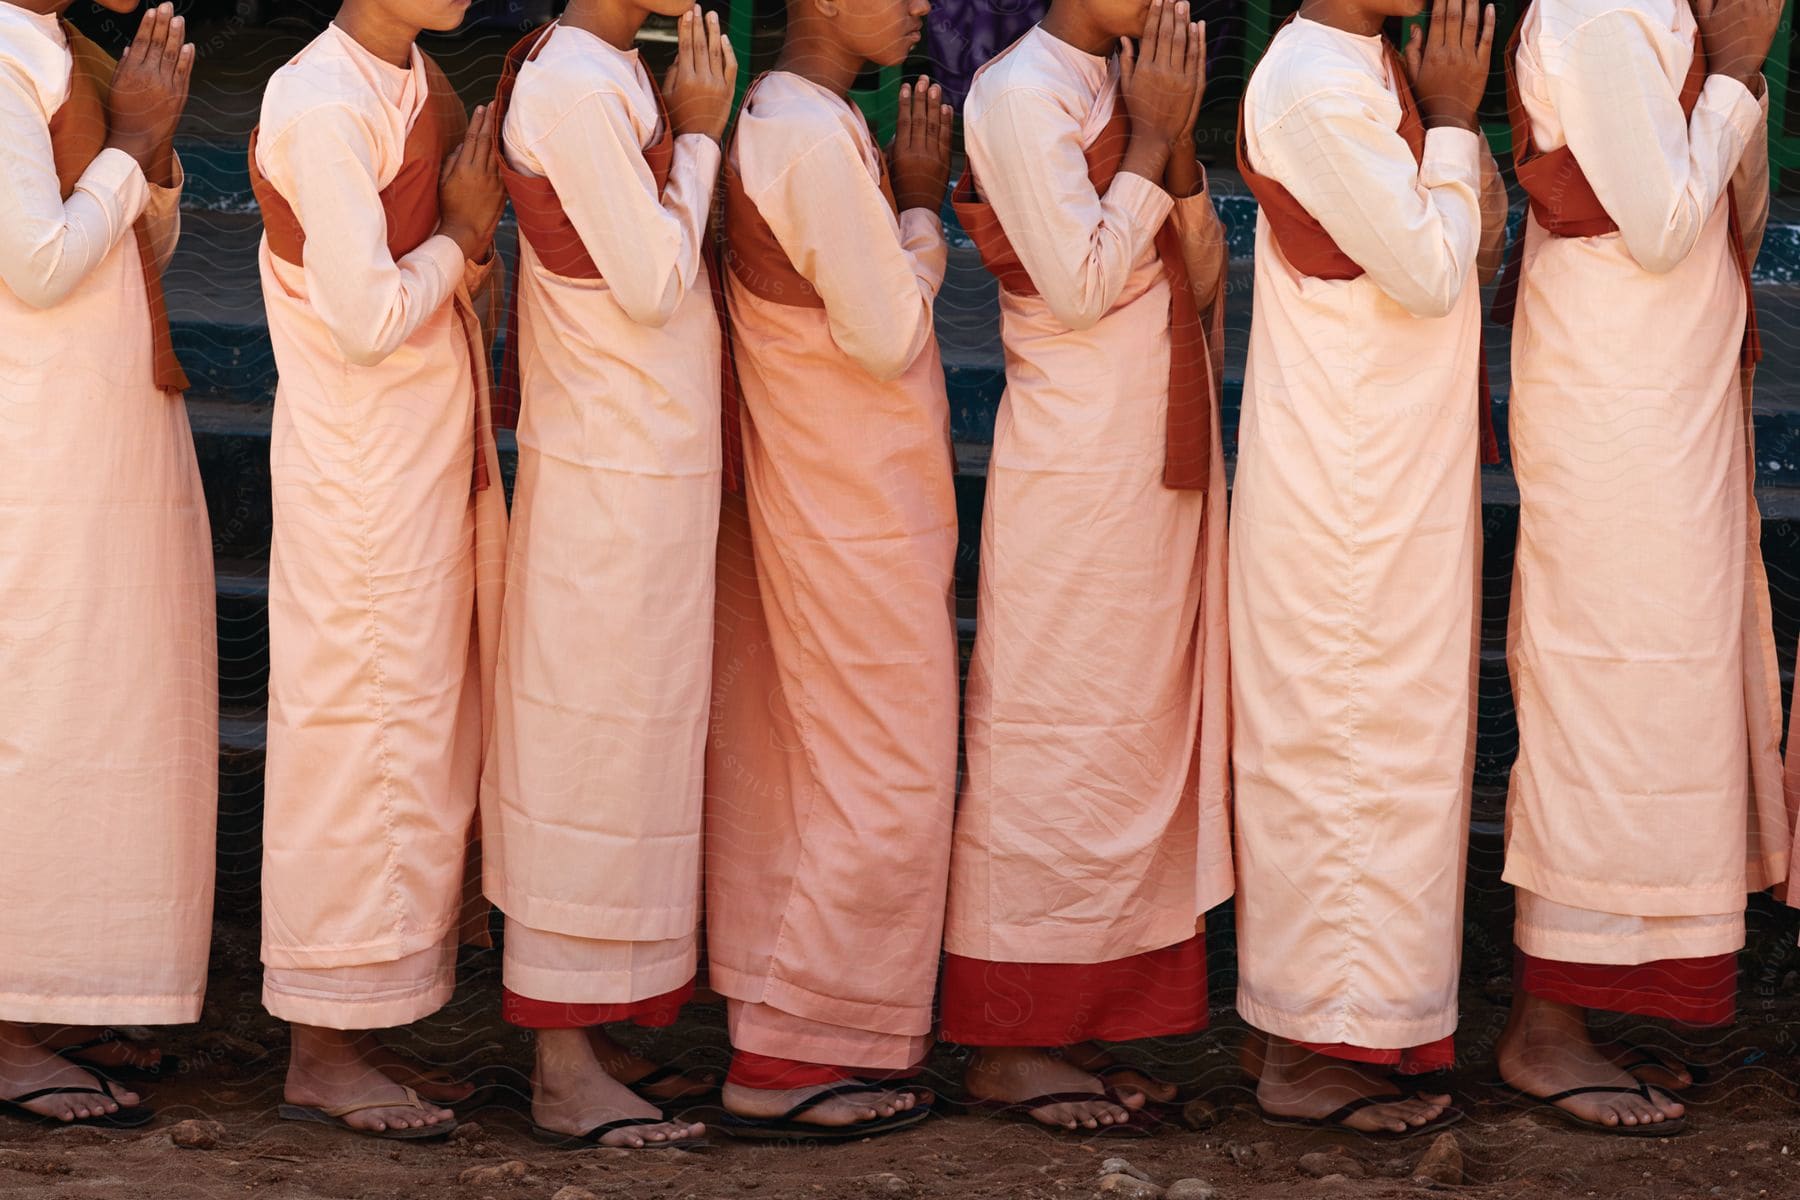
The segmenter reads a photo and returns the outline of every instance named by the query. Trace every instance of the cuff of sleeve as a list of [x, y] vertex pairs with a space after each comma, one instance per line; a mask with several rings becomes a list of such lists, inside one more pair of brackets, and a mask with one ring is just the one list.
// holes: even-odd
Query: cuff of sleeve
[[1430, 128], [1426, 134], [1424, 154], [1421, 164], [1421, 179], [1438, 180], [1460, 176], [1468, 180], [1472, 186], [1478, 186], [1483, 142], [1478, 132], [1451, 125]]
[[1700, 104], [1713, 106], [1723, 113], [1734, 129], [1738, 131], [1746, 143], [1759, 134], [1768, 112], [1768, 90], [1766, 85], [1760, 88], [1760, 97], [1738, 80], [1722, 75], [1711, 75], [1704, 84]]
[[171, 156], [172, 168], [172, 180], [167, 186], [147, 183], [148, 189], [152, 195], [159, 197], [179, 197], [183, 189], [185, 181], [185, 170], [178, 153]]
[[1198, 197], [1206, 196], [1209, 189], [1209, 177], [1206, 167], [1202, 164], [1196, 163], [1199, 174], [1199, 182], [1194, 190], [1184, 195], [1173, 197], [1178, 207]]
[[703, 134], [681, 134], [675, 140], [676, 149], [692, 155], [696, 164], [701, 170], [710, 174], [716, 173], [722, 158], [722, 146], [712, 138]]
[[464, 254], [455, 240], [445, 235], [438, 234], [433, 236], [415, 250], [407, 257], [422, 256], [428, 258], [437, 268], [446, 285], [446, 292], [453, 290], [458, 283], [463, 280], [466, 264]]
[[1175, 201], [1164, 189], [1145, 177], [1133, 173], [1120, 171], [1114, 178], [1104, 198], [1106, 202], [1121, 209], [1136, 227], [1151, 230], [1159, 229], [1175, 205]]
[[78, 190], [87, 191], [108, 208], [114, 202], [118, 206], [123, 224], [130, 225], [141, 215], [149, 196], [149, 186], [140, 165], [132, 156], [116, 147], [102, 150], [89, 165], [76, 185]]
[[903, 242], [910, 243], [915, 237], [924, 236], [942, 239], [943, 231], [941, 215], [936, 211], [924, 208], [907, 208], [900, 213], [899, 220]]

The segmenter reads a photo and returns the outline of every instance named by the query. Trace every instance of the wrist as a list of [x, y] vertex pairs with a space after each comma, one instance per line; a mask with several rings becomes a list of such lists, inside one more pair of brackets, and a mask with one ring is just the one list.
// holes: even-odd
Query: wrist
[[457, 221], [447, 221], [440, 225], [439, 233], [455, 242], [465, 258], [473, 260], [479, 257], [483, 251], [480, 236], [473, 227]]
[[1161, 137], [1134, 136], [1120, 169], [1145, 176], [1154, 180], [1159, 179], [1167, 168], [1173, 148], [1170, 141]]
[[1422, 122], [1427, 129], [1446, 127], [1463, 129], [1472, 132], [1478, 130], [1477, 115], [1473, 110], [1421, 108]]

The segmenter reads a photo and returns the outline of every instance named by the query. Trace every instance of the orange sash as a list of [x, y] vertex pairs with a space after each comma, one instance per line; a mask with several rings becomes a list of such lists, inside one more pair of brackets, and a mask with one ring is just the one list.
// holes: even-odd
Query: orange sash
[[[603, 277], [570, 220], [551, 180], [515, 169], [501, 153], [501, 173], [522, 235], [548, 271], [565, 277], [593, 280]], [[734, 492], [742, 492], [742, 449], [735, 376], [730, 367], [729, 330], [717, 242], [709, 236], [704, 253], [722, 336], [721, 410], [724, 487]], [[513, 289], [507, 320], [507, 337], [494, 408], [496, 426], [516, 430], [522, 403], [519, 351], [519, 293], [524, 281], [521, 273]], [[526, 35], [506, 54], [494, 102], [496, 125], [502, 131], [522, 64], [534, 60], [557, 28], [553, 22]], [[658, 139], [642, 151], [659, 193], [666, 189], [672, 169], [675, 138], [663, 94], [653, 75], [646, 72], [658, 107], [661, 129]]]
[[[1240, 106], [1237, 139], [1237, 157], [1240, 170], [1287, 261], [1302, 275], [1327, 280], [1345, 281], [1364, 277], [1366, 270], [1345, 254], [1322, 224], [1300, 204], [1282, 184], [1255, 171], [1251, 165], [1245, 133], [1244, 114]], [[1384, 38], [1386, 62], [1400, 100], [1401, 120], [1397, 131], [1409, 147], [1417, 164], [1423, 164], [1426, 131], [1400, 55]], [[1480, 461], [1489, 465], [1501, 461], [1495, 425], [1484, 335], [1482, 340], [1479, 377], [1480, 407]]]
[[[1209, 339], [1191, 290], [1179, 233], [1172, 218], [1160, 228], [1154, 241], [1168, 284], [1170, 344], [1169, 391], [1163, 483], [1167, 488], [1205, 491], [1211, 484], [1213, 440], [1212, 414], [1214, 381]], [[960, 222], [978, 248], [985, 266], [1005, 290], [1019, 296], [1039, 294], [990, 204], [981, 196], [971, 163], [955, 187], [951, 200]], [[1117, 173], [1130, 141], [1129, 118], [1120, 95], [1105, 128], [1085, 152], [1089, 180], [1097, 194], [1105, 194]]]
[[[1516, 65], [1523, 29], [1532, 9], [1526, 6], [1504, 56], [1516, 175], [1528, 197], [1533, 218], [1553, 237], [1574, 238], [1598, 237], [1618, 232], [1619, 228], [1604, 208], [1569, 146], [1542, 153], [1535, 144], [1531, 120], [1525, 109], [1518, 86]], [[1754, 366], [1762, 357], [1750, 258], [1744, 245], [1735, 188], [1728, 187], [1727, 195], [1730, 243], [1746, 292], [1746, 328], [1740, 356], [1743, 366]], [[1515, 315], [1525, 240], [1521, 232], [1509, 252], [1505, 273], [1495, 303], [1494, 320], [1510, 326]], [[1691, 119], [1707, 78], [1708, 66], [1703, 43], [1697, 33], [1690, 68], [1679, 99], [1684, 115]]]
[[[105, 147], [109, 134], [107, 105], [117, 61], [65, 20], [62, 24], [73, 62], [67, 99], [48, 122], [55, 167], [63, 199], [67, 202], [87, 168]], [[166, 392], [184, 392], [190, 384], [174, 352], [160, 269], [155, 259], [146, 219], [141, 217], [132, 226], [140, 257], [148, 305], [155, 386]]]
[[[379, 194], [388, 230], [387, 249], [396, 263], [435, 234], [440, 223], [440, 178], [443, 161], [457, 148], [467, 131], [467, 115], [451, 83], [433, 59], [423, 56], [429, 84], [429, 95], [406, 138], [402, 165], [391, 183]], [[260, 207], [271, 254], [295, 266], [304, 266], [306, 234], [291, 206], [270, 183], [256, 162], [259, 128], [252, 132], [249, 145], [249, 171], [253, 192]], [[482, 437], [480, 412], [475, 417], [474, 489], [478, 491], [490, 486]], [[470, 337], [471, 376], [477, 387], [487, 368], [479, 337]]]

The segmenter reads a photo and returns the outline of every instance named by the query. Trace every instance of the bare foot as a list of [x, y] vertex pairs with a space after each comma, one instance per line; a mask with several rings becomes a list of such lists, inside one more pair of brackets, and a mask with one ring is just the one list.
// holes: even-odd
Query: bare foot
[[1120, 1064], [1116, 1057], [1095, 1042], [1084, 1042], [1062, 1048], [1059, 1053], [1065, 1060], [1086, 1071], [1094, 1073], [1105, 1082], [1120, 1088], [1134, 1090], [1159, 1103], [1171, 1103], [1177, 1099], [1180, 1091], [1175, 1084], [1160, 1079], [1141, 1070]]
[[455, 1105], [468, 1099], [477, 1090], [475, 1085], [455, 1078], [451, 1072], [423, 1064], [404, 1055], [383, 1043], [373, 1030], [358, 1035], [355, 1048], [362, 1060], [375, 1066], [392, 1081], [405, 1087], [410, 1087], [422, 1098], [436, 1104]]
[[110, 1092], [111, 1099], [101, 1095], [53, 1095], [23, 1103], [32, 1112], [66, 1122], [115, 1114], [123, 1107], [135, 1107], [139, 1102], [138, 1095], [118, 1085], [107, 1086], [88, 1072], [62, 1058], [40, 1044], [36, 1027], [0, 1022], [0, 1099], [10, 1099], [46, 1088], [87, 1088]]
[[[658, 1064], [642, 1057], [612, 1038], [598, 1025], [585, 1030], [595, 1059], [606, 1073], [628, 1088], [658, 1069]], [[683, 1072], [647, 1086], [643, 1089], [658, 1101], [669, 1103], [706, 1096], [718, 1090], [722, 1078], [717, 1072]]]
[[1028, 1115], [1046, 1125], [1072, 1130], [1082, 1128], [1092, 1130], [1131, 1122], [1132, 1111], [1143, 1106], [1143, 1096], [1125, 1094], [1122, 1104], [1106, 1097], [1106, 1083], [1090, 1072], [1064, 1059], [1057, 1050], [1025, 1047], [983, 1047], [976, 1050], [966, 1072], [965, 1088], [977, 1100], [1019, 1104], [1038, 1096], [1059, 1093], [1093, 1093], [1093, 1102], [1064, 1102], [1033, 1108]]
[[[599, 1126], [622, 1119], [662, 1117], [661, 1112], [608, 1073], [595, 1054], [586, 1029], [536, 1031], [536, 1065], [534, 1070], [532, 1114], [534, 1122], [544, 1128], [579, 1137]], [[600, 1138], [599, 1145], [635, 1149], [658, 1143], [697, 1141], [705, 1135], [704, 1124], [668, 1119], [660, 1123], [611, 1130]]]
[[68, 1026], [49, 1024], [21, 1025], [35, 1037], [39, 1045], [54, 1052], [62, 1053], [82, 1044], [98, 1040], [99, 1044], [86, 1046], [78, 1052], [80, 1057], [101, 1067], [128, 1067], [147, 1071], [159, 1068], [165, 1055], [159, 1046], [135, 1041], [109, 1028], [93, 1026]]
[[342, 1119], [350, 1128], [371, 1132], [423, 1128], [455, 1121], [452, 1111], [428, 1102], [417, 1106], [408, 1101], [405, 1088], [388, 1077], [377, 1063], [364, 1056], [361, 1048], [365, 1034], [296, 1024], [291, 1026], [291, 1057], [283, 1093], [286, 1103], [328, 1110], [379, 1101], [383, 1106], [350, 1113]]
[[1593, 1043], [1584, 1009], [1537, 998], [1521, 993], [1515, 994], [1509, 1021], [1496, 1050], [1500, 1075], [1509, 1085], [1531, 1096], [1546, 1096], [1581, 1087], [1617, 1087], [1631, 1091], [1580, 1095], [1558, 1102], [1558, 1106], [1586, 1121], [1611, 1127], [1653, 1125], [1684, 1116], [1685, 1109], [1679, 1102], [1651, 1090], [1649, 1099], [1635, 1092], [1640, 1081], [1610, 1061]]
[[[1256, 1090], [1258, 1105], [1269, 1115], [1303, 1119], [1322, 1119], [1355, 1100], [1395, 1094], [1392, 1081], [1355, 1063], [1312, 1052], [1287, 1039], [1269, 1036], [1263, 1045], [1260, 1079]], [[1364, 1107], [1343, 1120], [1344, 1128], [1370, 1133], [1403, 1133], [1436, 1120], [1451, 1103], [1449, 1095], [1420, 1095]]]
[[[802, 1123], [830, 1127], [843, 1127], [885, 1119], [917, 1107], [918, 1098], [911, 1090], [897, 1089], [892, 1091], [874, 1091], [831, 1097], [794, 1119]], [[833, 1085], [822, 1085], [780, 1090], [749, 1088], [727, 1081], [722, 1091], [722, 1107], [736, 1116], [754, 1119], [773, 1119], [782, 1117], [795, 1106]]]

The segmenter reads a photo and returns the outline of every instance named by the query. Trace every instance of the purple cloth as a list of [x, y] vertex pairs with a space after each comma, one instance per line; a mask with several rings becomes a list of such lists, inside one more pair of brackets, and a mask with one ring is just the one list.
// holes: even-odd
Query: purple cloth
[[[1050, 0], [936, 0], [927, 19], [927, 45], [935, 67], [934, 77], [942, 84], [951, 102], [960, 109], [976, 70], [1043, 19]], [[1238, 33], [1240, 0], [1190, 0], [1195, 18], [1208, 21], [1209, 60], [1216, 63], [1226, 43]]]

